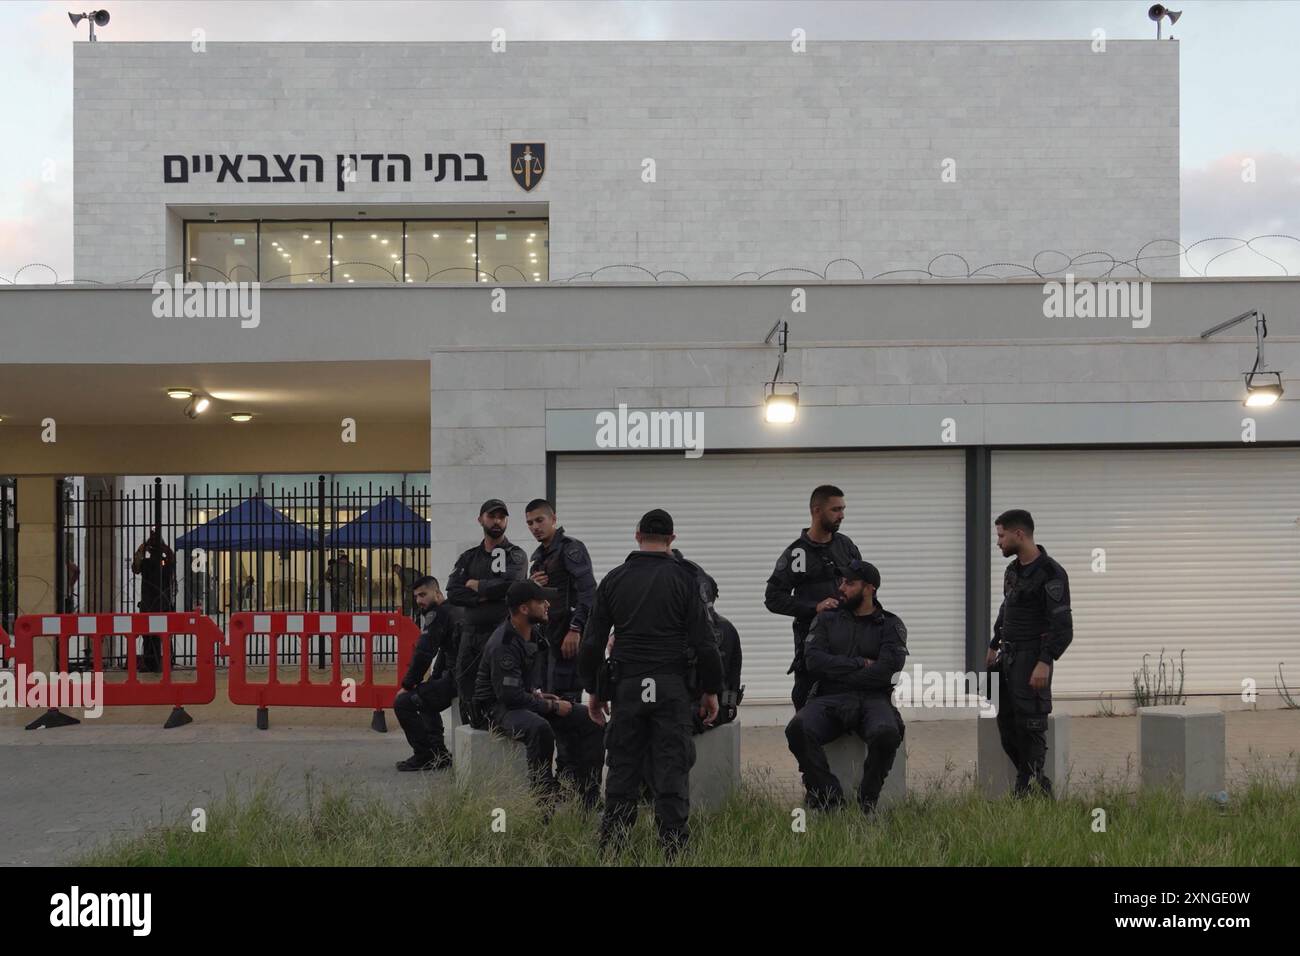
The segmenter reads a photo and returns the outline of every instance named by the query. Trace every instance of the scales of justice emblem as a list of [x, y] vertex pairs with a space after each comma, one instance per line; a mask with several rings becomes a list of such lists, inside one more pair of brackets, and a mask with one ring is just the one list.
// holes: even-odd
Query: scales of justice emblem
[[545, 143], [511, 143], [511, 168], [514, 179], [520, 187], [526, 191], [531, 191], [541, 180], [545, 171]]

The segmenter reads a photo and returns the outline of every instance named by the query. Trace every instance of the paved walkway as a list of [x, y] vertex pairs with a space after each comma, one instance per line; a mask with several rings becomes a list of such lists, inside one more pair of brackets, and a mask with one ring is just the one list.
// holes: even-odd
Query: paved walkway
[[[287, 799], [299, 802], [326, 783], [401, 801], [421, 794], [431, 783], [426, 775], [398, 774], [392, 764], [408, 753], [402, 735], [389, 716], [391, 732], [383, 736], [365, 729], [365, 712], [349, 712], [342, 727], [295, 721], [284, 709], [272, 713], [272, 729], [260, 733], [246, 719], [237, 723], [197, 719], [194, 724], [164, 732], [160, 723], [86, 723], [68, 728], [27, 732], [7, 717], [0, 730], [0, 865], [64, 863], [114, 834], [137, 832], [161, 822], [188, 821], [192, 807], [210, 807], [231, 791], [246, 793], [256, 784], [272, 777]], [[1295, 778], [1300, 757], [1300, 711], [1229, 712], [1226, 717], [1229, 781], [1240, 782], [1251, 767]], [[974, 780], [976, 719], [912, 722], [907, 731], [909, 788], [960, 787]], [[1133, 717], [1072, 718], [1072, 786], [1093, 787], [1099, 779], [1135, 788], [1137, 719]], [[796, 801], [801, 788], [781, 728], [747, 728], [742, 749], [747, 774]], [[431, 785], [450, 786], [449, 775], [439, 775]]]

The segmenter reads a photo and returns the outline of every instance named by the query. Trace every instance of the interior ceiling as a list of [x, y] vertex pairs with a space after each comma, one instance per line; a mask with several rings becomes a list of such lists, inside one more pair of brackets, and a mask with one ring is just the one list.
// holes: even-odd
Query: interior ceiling
[[[5, 425], [36, 425], [49, 416], [61, 425], [155, 426], [160, 425], [233, 426], [226, 416], [235, 411], [253, 412], [256, 422], [279, 424], [330, 422], [336, 425], [344, 417], [383, 423], [428, 423], [430, 416], [429, 362], [413, 361], [293, 363], [128, 365], [0, 365], [0, 413]], [[181, 386], [212, 397], [212, 406], [195, 421], [184, 417], [185, 401], [168, 398], [165, 389]]]

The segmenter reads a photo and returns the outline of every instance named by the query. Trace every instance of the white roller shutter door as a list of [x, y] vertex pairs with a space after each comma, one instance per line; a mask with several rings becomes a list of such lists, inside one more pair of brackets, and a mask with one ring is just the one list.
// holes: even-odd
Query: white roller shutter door
[[882, 572], [882, 604], [902, 617], [909, 630], [910, 665], [919, 662], [928, 668], [964, 670], [965, 478], [963, 453], [954, 451], [914, 452], [710, 454], [691, 461], [680, 455], [560, 455], [556, 475], [557, 511], [567, 532], [588, 544], [598, 579], [636, 548], [633, 533], [637, 519], [648, 509], [661, 506], [673, 515], [681, 551], [709, 571], [719, 582], [718, 610], [736, 626], [742, 642], [747, 701], [788, 702], [791, 679], [786, 674], [794, 649], [790, 618], [770, 614], [764, 607], [764, 586], [782, 549], [793, 541], [808, 521], [807, 499], [816, 484], [833, 483], [846, 491], [847, 517], [841, 529]]
[[[1238, 449], [1117, 450], [993, 452], [991, 464], [993, 515], [1010, 508], [1026, 508], [1035, 517], [1036, 539], [1070, 574], [1075, 636], [1054, 677], [1055, 692], [1078, 697], [1132, 693], [1133, 675], [1149, 653], [1151, 667], [1163, 647], [1167, 658], [1186, 648], [1186, 693], [1241, 693], [1243, 679], [1254, 678], [1260, 690], [1271, 690], [1279, 661], [1288, 663], [1292, 679], [1300, 675], [1300, 448], [1242, 448]], [[1008, 561], [993, 547], [993, 614], [1000, 604], [1002, 573]], [[1105, 573], [1092, 570], [1095, 549], [1104, 549]]]

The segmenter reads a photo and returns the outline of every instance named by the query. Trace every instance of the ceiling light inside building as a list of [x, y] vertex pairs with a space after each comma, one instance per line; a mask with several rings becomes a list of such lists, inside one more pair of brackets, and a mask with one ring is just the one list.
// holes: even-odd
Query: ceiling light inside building
[[205, 396], [194, 396], [187, 405], [184, 411], [186, 416], [192, 419], [196, 419], [210, 407], [210, 399]]
[[194, 393], [191, 389], [183, 388], [167, 388], [166, 393], [171, 399], [186, 400], [192, 398]]
[[253, 417], [251, 413], [245, 412], [234, 412], [236, 413], [231, 413], [229, 417], [232, 422], [243, 423], [250, 422]]

